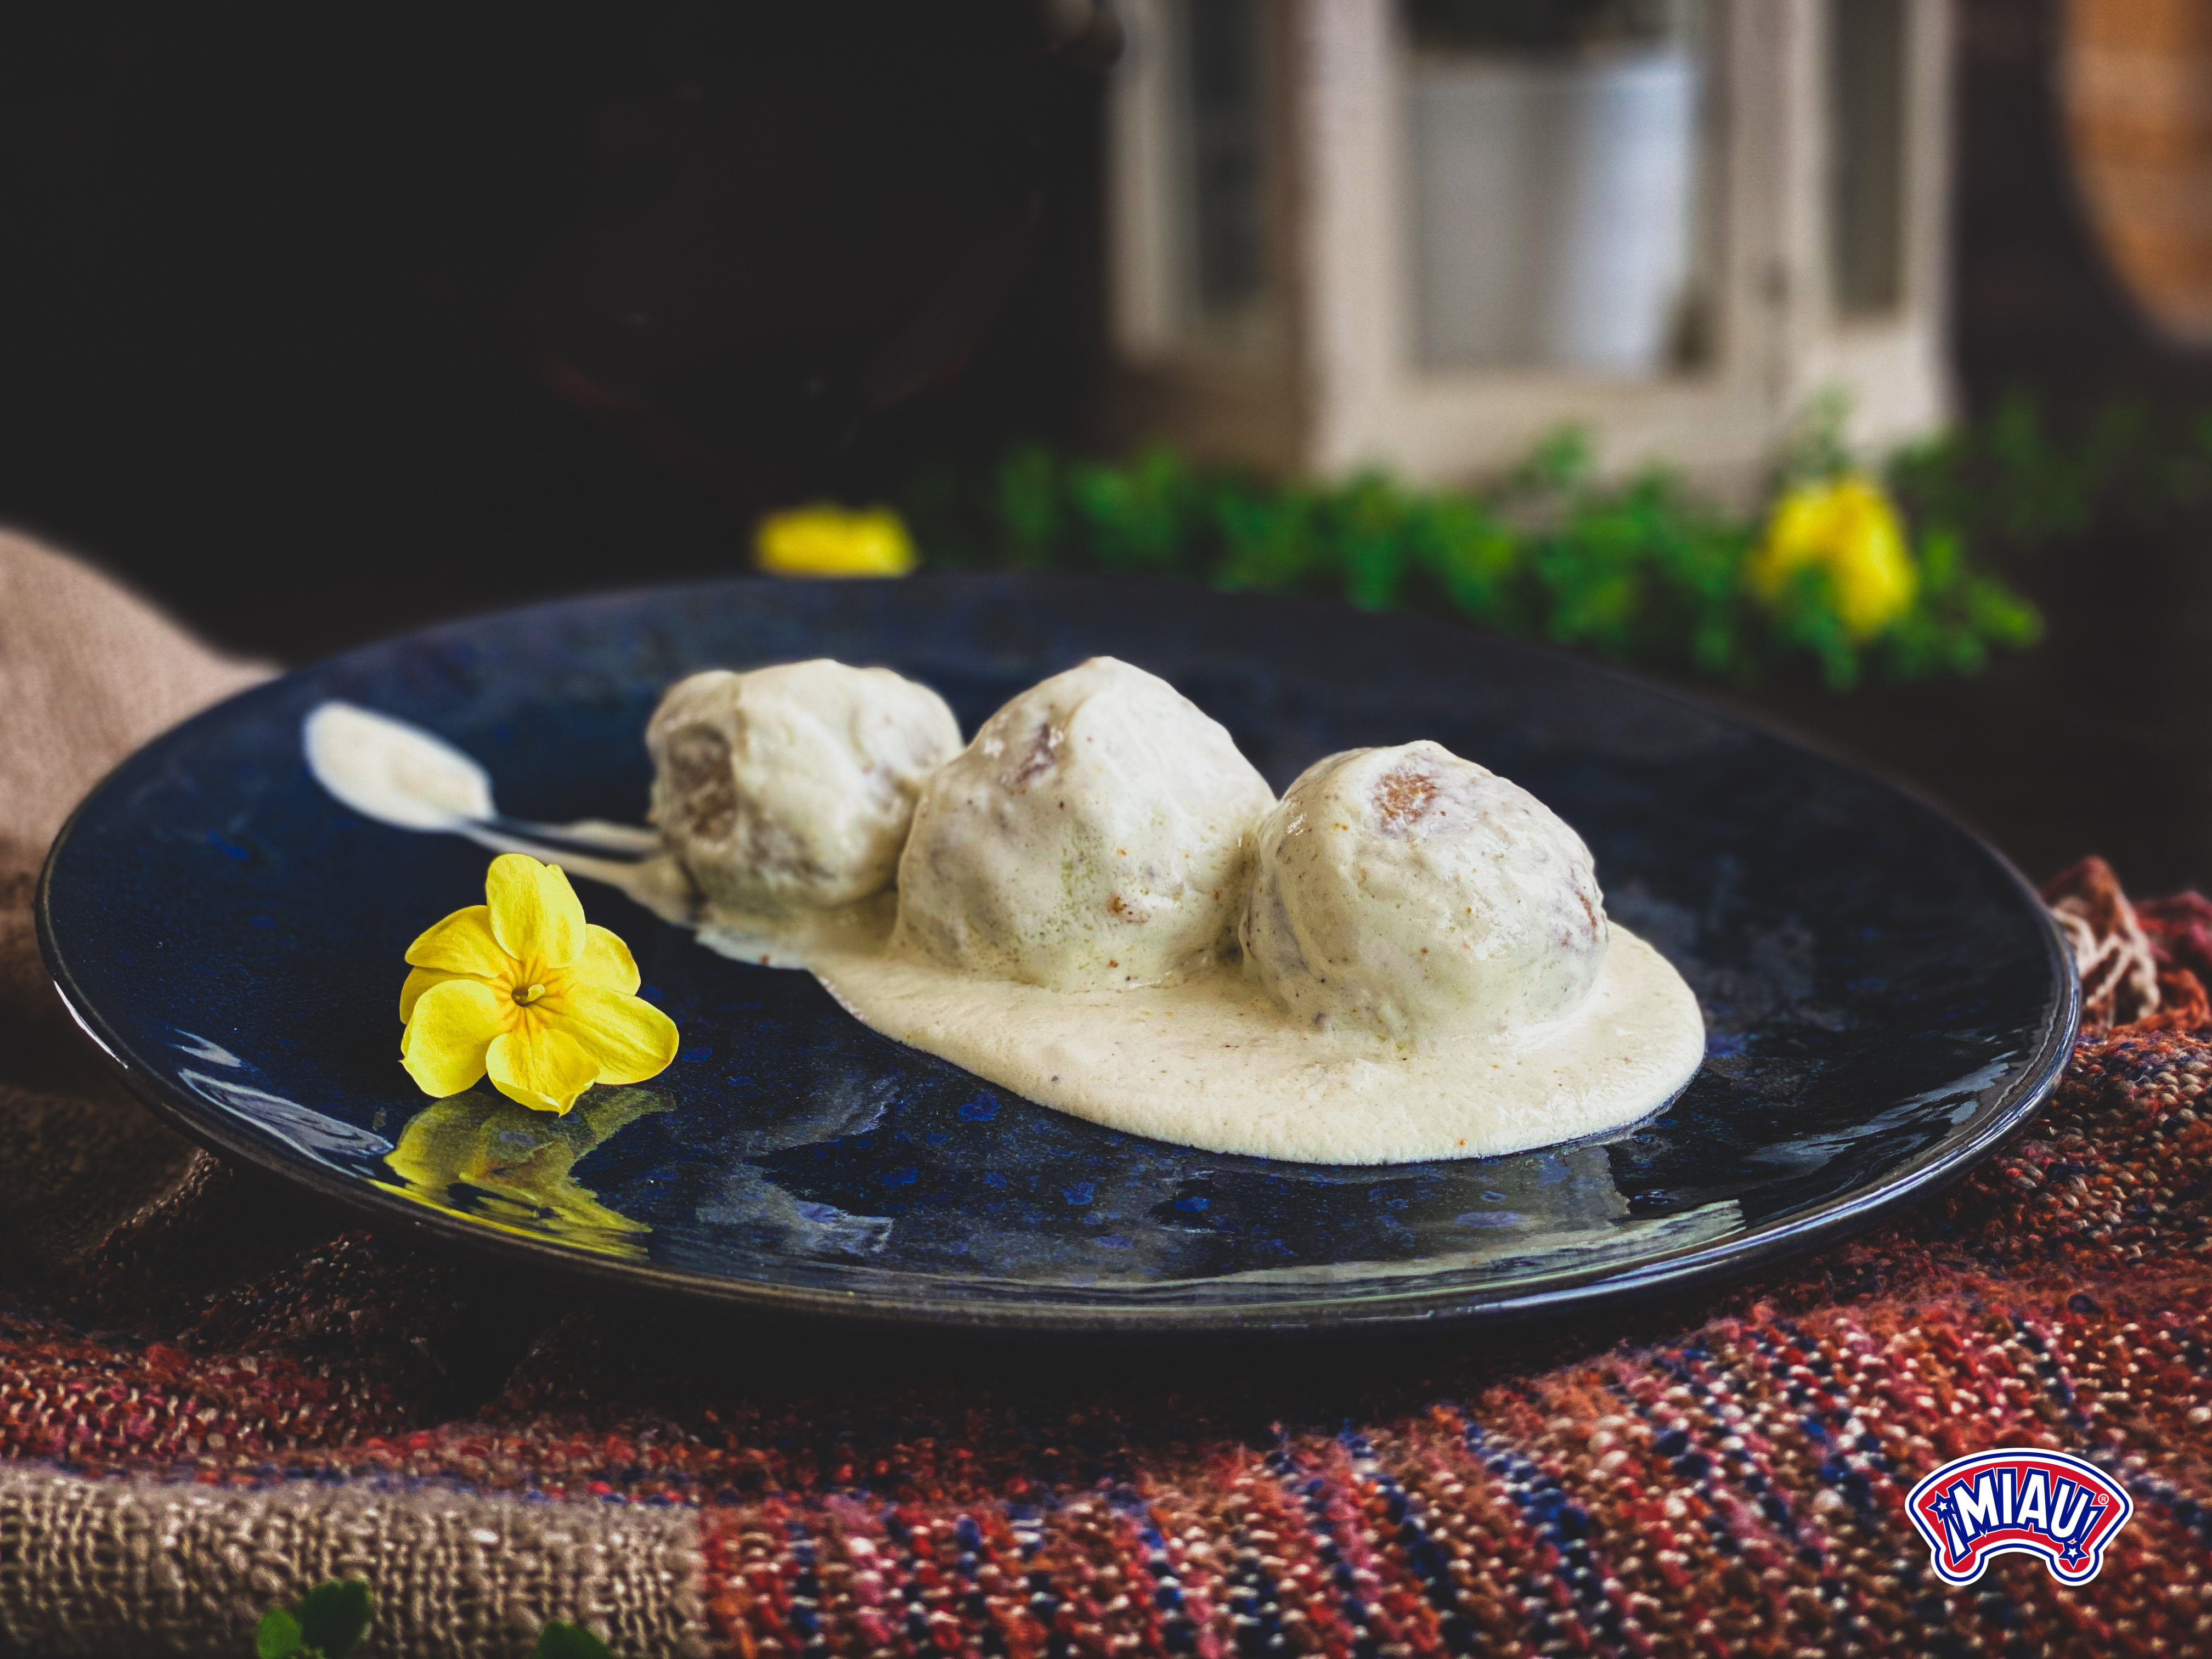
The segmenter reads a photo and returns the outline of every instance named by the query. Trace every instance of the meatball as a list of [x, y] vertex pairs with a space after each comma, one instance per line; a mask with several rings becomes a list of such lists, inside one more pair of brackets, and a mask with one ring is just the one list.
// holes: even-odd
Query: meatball
[[1403, 1042], [1447, 1033], [1502, 1033], [1550, 1022], [1571, 1012], [1589, 994], [1605, 957], [1608, 930], [1589, 853], [1575, 832], [1528, 792], [1431, 741], [1348, 751], [1320, 761], [1299, 777], [1258, 828], [1257, 864], [1240, 933], [1247, 970], [1294, 1012], [1322, 1027], [1370, 1030]]
[[1273, 802], [1273, 792], [1221, 727], [1159, 678], [1111, 658], [1097, 658], [1045, 681], [1008, 702], [985, 724], [969, 746], [925, 785], [899, 873], [898, 948], [963, 969], [1070, 992], [1164, 983], [1233, 952], [1235, 927], [1250, 867], [1252, 825]]
[[770, 916], [851, 903], [882, 889], [893, 878], [923, 780], [960, 749], [957, 724], [938, 694], [889, 671], [819, 659], [746, 672], [711, 671], [690, 676], [669, 690], [649, 724], [646, 738], [655, 770], [650, 814], [671, 854], [708, 902], [731, 911]]

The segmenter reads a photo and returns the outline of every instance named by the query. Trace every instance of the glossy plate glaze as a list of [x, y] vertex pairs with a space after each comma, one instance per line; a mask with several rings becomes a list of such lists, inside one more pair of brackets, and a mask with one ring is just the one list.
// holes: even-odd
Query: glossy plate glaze
[[[1316, 1331], [1554, 1310], [1735, 1271], [1848, 1231], [1956, 1176], [2026, 1122], [2053, 1085], [2078, 1023], [2078, 993], [2063, 946], [2035, 896], [1999, 856], [1928, 806], [1863, 775], [1632, 679], [1456, 627], [1178, 588], [1030, 578], [939, 576], [890, 584], [726, 583], [561, 603], [425, 631], [290, 675], [210, 710], [126, 761], [85, 803], [52, 850], [40, 899], [42, 941], [60, 992], [143, 1099], [205, 1144], [375, 1215], [599, 1279], [761, 1309], [1067, 1334]], [[647, 988], [684, 1034], [678, 1061], [644, 1088], [592, 1091], [568, 1120], [536, 1115], [489, 1092], [428, 1103], [397, 1064], [401, 951], [427, 922], [479, 898], [487, 854], [461, 840], [392, 830], [341, 808], [307, 774], [298, 734], [307, 711], [333, 697], [416, 721], [482, 761], [506, 811], [539, 821], [641, 821], [649, 778], [641, 731], [664, 687], [690, 671], [823, 656], [894, 667], [940, 690], [969, 730], [1026, 684], [1099, 652], [1163, 674], [1221, 721], [1277, 788], [1328, 751], [1429, 736], [1533, 789], [1589, 841], [1613, 914], [1674, 960], [1704, 1005], [1709, 1057], [1687, 1091], [1656, 1119], [1595, 1139], [1495, 1159], [1350, 1170], [1227, 1158], [1128, 1137], [1054, 1113], [858, 1025], [809, 976], [728, 962], [602, 887], [581, 887], [588, 911], [632, 943]]]

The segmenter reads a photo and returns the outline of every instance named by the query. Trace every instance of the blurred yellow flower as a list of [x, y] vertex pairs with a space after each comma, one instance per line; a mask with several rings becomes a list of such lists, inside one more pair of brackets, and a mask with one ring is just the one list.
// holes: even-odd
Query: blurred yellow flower
[[1878, 634], [1910, 609], [1917, 591], [1918, 576], [1896, 510], [1879, 484], [1862, 474], [1793, 486], [1777, 501], [1764, 542], [1745, 568], [1747, 578], [1754, 591], [1771, 602], [1779, 597], [1797, 572], [1811, 569], [1825, 572], [1832, 584], [1838, 615], [1852, 636], [1863, 640]]
[[641, 977], [626, 945], [602, 926], [589, 925], [563, 872], [526, 855], [508, 853], [493, 860], [486, 878], [487, 903], [455, 911], [418, 937], [404, 953], [411, 969], [401, 991], [402, 1064], [425, 1093], [441, 1097], [460, 1094], [487, 1076], [501, 1095], [535, 1109], [565, 1114], [593, 1083], [635, 1084], [659, 1073], [675, 1057], [678, 1030], [662, 1012], [635, 995]]
[[829, 577], [896, 577], [911, 571], [918, 560], [902, 519], [889, 507], [852, 512], [825, 503], [768, 515], [761, 522], [757, 532], [756, 562], [762, 570], [777, 575]]

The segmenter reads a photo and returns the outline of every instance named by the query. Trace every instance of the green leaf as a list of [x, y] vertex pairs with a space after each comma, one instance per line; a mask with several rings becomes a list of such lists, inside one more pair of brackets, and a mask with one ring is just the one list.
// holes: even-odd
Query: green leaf
[[1990, 578], [1976, 578], [1967, 590], [1967, 613], [1969, 626], [1981, 637], [2003, 644], [2021, 647], [2033, 643], [2042, 635], [2043, 618], [2033, 605]]
[[587, 1630], [556, 1620], [546, 1624], [532, 1654], [532, 1659], [617, 1659], [609, 1647]]
[[1959, 537], [1949, 529], [1932, 529], [1921, 539], [1919, 559], [1924, 591], [1930, 596], [1940, 596], [1949, 592], [1957, 585], [1963, 562]]
[[1226, 555], [1215, 577], [1216, 585], [1225, 589], [1282, 589], [1295, 586], [1310, 572], [1316, 559], [1309, 501], [1301, 495], [1289, 491], [1253, 493], [1223, 491], [1213, 501], [1214, 524], [1226, 547]]
[[1091, 465], [1071, 468], [1067, 483], [1072, 501], [1086, 529], [1092, 552], [1102, 566], [1115, 570], [1172, 568], [1184, 550], [1186, 501], [1191, 494], [1189, 475], [1179, 459], [1169, 452], [1154, 449], [1127, 468]]
[[264, 1614], [258, 1627], [255, 1640], [255, 1659], [290, 1659], [300, 1653], [303, 1645], [301, 1627], [297, 1619], [287, 1609], [272, 1606]]
[[996, 507], [1013, 560], [1024, 567], [1041, 567], [1053, 562], [1060, 548], [1063, 532], [1058, 469], [1050, 450], [1033, 443], [1011, 450], [1000, 463], [997, 477]]
[[1522, 464], [1516, 481], [1528, 489], [1569, 490], [1587, 481], [1595, 465], [1594, 447], [1587, 430], [1571, 424], [1559, 429], [1540, 441]]
[[1397, 491], [1383, 477], [1370, 473], [1354, 479], [1330, 504], [1331, 526], [1346, 600], [1359, 609], [1387, 610], [1397, 604], [1408, 559], [1405, 506]]
[[1846, 437], [1850, 406], [1849, 395], [1840, 388], [1830, 387], [1814, 395], [1801, 415], [1786, 448], [1781, 471], [1785, 480], [1797, 482], [1831, 477], [1847, 471], [1851, 460]]
[[329, 1659], [345, 1659], [367, 1633], [373, 1614], [373, 1599], [369, 1587], [363, 1580], [331, 1581], [314, 1587], [301, 1601], [296, 1612], [301, 1636], [306, 1645], [320, 1650]]

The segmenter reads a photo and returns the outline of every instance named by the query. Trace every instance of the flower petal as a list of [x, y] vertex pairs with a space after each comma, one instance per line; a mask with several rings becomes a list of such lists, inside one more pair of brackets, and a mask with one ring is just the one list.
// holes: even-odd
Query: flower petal
[[569, 966], [582, 952], [586, 937], [584, 911], [563, 871], [524, 854], [507, 854], [494, 860], [487, 874], [486, 887], [490, 929], [500, 947], [535, 976]]
[[403, 1040], [403, 1065], [427, 1094], [442, 1098], [468, 1090], [485, 1074], [489, 1047], [514, 1018], [511, 1003], [480, 980], [456, 977], [428, 988], [418, 998]]
[[410, 965], [495, 980], [512, 973], [514, 965], [493, 934], [488, 907], [479, 904], [455, 911], [422, 933], [406, 950], [404, 958]]
[[548, 996], [542, 1006], [558, 1029], [570, 1035], [598, 1063], [599, 1081], [611, 1085], [636, 1084], [658, 1074], [674, 1059], [679, 1042], [678, 1029], [665, 1012], [641, 999], [593, 985], [573, 983], [558, 996]]
[[625, 994], [636, 993], [641, 979], [631, 953], [623, 940], [605, 927], [592, 923], [586, 926], [584, 949], [568, 970], [570, 984], [588, 984]]
[[399, 1016], [404, 1023], [411, 1020], [420, 998], [428, 990], [437, 984], [458, 978], [478, 979], [476, 975], [457, 973], [440, 969], [418, 967], [411, 969], [403, 986], [399, 1006]]
[[489, 1079], [501, 1093], [527, 1107], [566, 1115], [578, 1096], [599, 1079], [599, 1064], [575, 1039], [550, 1022], [538, 1022], [499, 1036], [490, 1043], [486, 1058]]
[[916, 564], [916, 553], [902, 519], [887, 507], [853, 513], [833, 506], [823, 505], [772, 514], [761, 521], [757, 532], [756, 561], [762, 570], [779, 575], [847, 577], [893, 577], [906, 574]]

